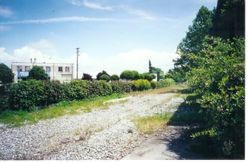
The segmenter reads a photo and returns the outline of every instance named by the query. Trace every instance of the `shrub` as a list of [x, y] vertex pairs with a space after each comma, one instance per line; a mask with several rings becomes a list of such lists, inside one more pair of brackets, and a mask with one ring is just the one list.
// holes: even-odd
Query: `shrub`
[[93, 80], [91, 75], [89, 74], [83, 73], [82, 81], [83, 80], [87, 80], [92, 81]]
[[151, 80], [155, 79], [155, 75], [150, 73], [142, 73], [144, 74], [140, 74], [140, 79], [145, 79], [149, 81], [153, 81]]
[[89, 93], [89, 83], [91, 82], [84, 80], [74, 80], [69, 83], [64, 83], [64, 85], [62, 89], [64, 90], [65, 94], [65, 98], [69, 100], [80, 100], [88, 97]]
[[156, 87], [157, 82], [153, 81], [150, 82], [151, 84], [152, 89], [155, 89]]
[[111, 76], [111, 81], [118, 81], [120, 79], [118, 75], [115, 74]]
[[112, 84], [111, 85], [113, 93], [122, 93], [131, 92], [132, 90], [132, 86], [133, 84], [129, 82], [114, 81], [110, 83]]
[[43, 102], [45, 98], [44, 93], [44, 85], [42, 81], [36, 80], [28, 80], [26, 81], [22, 81], [18, 83], [12, 84], [10, 88], [10, 94], [9, 98], [10, 108], [16, 110], [29, 110], [29, 111], [33, 109], [37, 106], [41, 106], [45, 104]]
[[65, 90], [63, 88], [62, 83], [61, 85], [59, 81], [45, 81], [44, 84], [44, 97], [45, 95], [44, 100], [44, 104], [47, 105], [51, 104], [56, 103], [65, 99], [66, 99]]
[[89, 96], [91, 97], [102, 96], [111, 95], [112, 93], [112, 88], [110, 84], [105, 81], [92, 81], [94, 82], [89, 82]]
[[133, 84], [135, 88], [135, 90], [140, 90], [138, 91], [146, 90], [151, 88], [151, 85], [149, 81], [144, 79], [141, 79], [133, 81]]
[[173, 79], [169, 78], [166, 79], [162, 80], [161, 80], [157, 82], [156, 83], [156, 88], [160, 88], [167, 87], [176, 83], [175, 82]]
[[109, 80], [110, 82], [110, 78], [111, 79], [109, 75], [105, 74], [102, 74], [99, 78], [99, 80], [103, 80], [108, 82]]
[[139, 73], [137, 71], [131, 70], [126, 70], [122, 72], [120, 76], [121, 79], [132, 80], [140, 79], [139, 78]]
[[101, 80], [100, 77], [105, 74], [106, 76], [107, 74], [110, 78], [110, 76], [104, 69], [103, 71], [98, 73], [96, 77], [97, 80]]

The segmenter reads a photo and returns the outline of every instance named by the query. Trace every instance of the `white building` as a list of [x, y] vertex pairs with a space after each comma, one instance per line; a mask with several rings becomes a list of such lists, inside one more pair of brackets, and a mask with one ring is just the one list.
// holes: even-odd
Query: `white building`
[[50, 78], [50, 80], [57, 80], [61, 82], [68, 82], [72, 80], [73, 80], [73, 63], [42, 63], [16, 62], [12, 62], [11, 65], [12, 72], [14, 73], [14, 82], [19, 82], [17, 81], [21, 80], [29, 75], [29, 71], [31, 70], [33, 66], [39, 66], [43, 68]]

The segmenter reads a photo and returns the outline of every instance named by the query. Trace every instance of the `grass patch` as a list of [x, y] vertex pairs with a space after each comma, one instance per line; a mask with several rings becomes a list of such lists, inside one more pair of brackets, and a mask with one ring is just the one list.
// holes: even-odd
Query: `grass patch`
[[113, 99], [124, 97], [126, 95], [117, 94], [113, 94], [113, 95], [88, 99], [83, 100], [79, 101], [63, 101], [53, 105], [44, 108], [40, 110], [31, 112], [23, 111], [15, 111], [7, 110], [1, 113], [0, 116], [0, 123], [9, 124], [7, 125], [16, 126], [20, 126], [24, 124], [30, 124], [38, 122], [40, 120], [49, 119], [65, 115], [72, 114], [76, 114], [82, 112], [89, 112], [94, 109], [99, 108], [108, 108], [106, 107], [112, 103], [106, 103], [104, 102]]
[[164, 127], [167, 123], [171, 117], [173, 115], [171, 114], [160, 114], [156, 115], [143, 117], [140, 117], [133, 120], [133, 121], [140, 133], [145, 134], [151, 134], [155, 132], [157, 130]]

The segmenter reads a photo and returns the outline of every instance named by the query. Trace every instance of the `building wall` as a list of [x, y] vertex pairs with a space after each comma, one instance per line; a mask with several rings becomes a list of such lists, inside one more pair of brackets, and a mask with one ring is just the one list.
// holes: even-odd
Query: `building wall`
[[50, 80], [57, 80], [61, 82], [68, 82], [72, 80], [73, 80], [73, 73], [74, 69], [73, 64], [65, 63], [34, 63], [36, 64], [21, 62], [13, 62], [11, 65], [12, 72], [14, 73], [14, 80], [16, 83], [19, 79], [20, 81], [22, 77], [27, 77], [29, 73], [30, 69], [32, 69], [33, 66], [40, 66], [43, 68], [50, 78]]

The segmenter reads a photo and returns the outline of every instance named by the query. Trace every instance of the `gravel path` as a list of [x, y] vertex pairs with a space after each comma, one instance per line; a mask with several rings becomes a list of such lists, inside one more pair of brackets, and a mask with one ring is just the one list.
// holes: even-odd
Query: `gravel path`
[[9, 128], [4, 125], [0, 125], [0, 159], [57, 159], [66, 160], [89, 159], [120, 159], [132, 151], [134, 147], [138, 146], [142, 141], [134, 125], [131, 121], [134, 118], [138, 116], [146, 116], [158, 113], [169, 111], [173, 112], [178, 105], [183, 102], [183, 98], [176, 97], [176, 93], [169, 93], [165, 94], [150, 94], [142, 96], [136, 96], [130, 97], [124, 102], [114, 103], [104, 110], [97, 109], [89, 113], [82, 113], [77, 115], [65, 116], [53, 119], [41, 121], [35, 124], [22, 126], [17, 128]]

